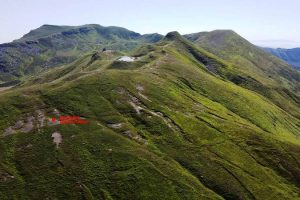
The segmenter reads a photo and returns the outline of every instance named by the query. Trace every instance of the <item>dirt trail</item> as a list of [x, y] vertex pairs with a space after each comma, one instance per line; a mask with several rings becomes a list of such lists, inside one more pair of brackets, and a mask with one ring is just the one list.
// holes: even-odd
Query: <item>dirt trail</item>
[[9, 86], [11, 87], [0, 87], [0, 92], [7, 90], [13, 87], [14, 86]]
[[131, 99], [131, 100], [127, 102], [133, 107], [138, 115], [142, 114], [141, 113], [141, 111], [143, 111], [147, 113], [160, 118], [164, 121], [167, 126], [175, 131], [181, 131], [180, 127], [179, 127], [168, 117], [163, 114], [164, 113], [159, 112], [155, 112], [151, 110], [141, 103], [139, 99], [129, 94], [129, 96]]

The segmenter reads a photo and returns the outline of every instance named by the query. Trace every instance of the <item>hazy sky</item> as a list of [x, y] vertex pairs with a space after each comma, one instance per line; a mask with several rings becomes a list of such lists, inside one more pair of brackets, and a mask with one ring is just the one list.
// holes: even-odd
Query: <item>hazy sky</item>
[[123, 27], [141, 33], [149, 33], [156, 32], [164, 34], [170, 31], [176, 30], [183, 34], [218, 29], [232, 29], [253, 43], [258, 45], [274, 47], [300, 47], [300, 0], [146, 0], [129, 0], [125, 1], [117, 0], [0, 0], [0, 23], [1, 27], [0, 38], [0, 43], [9, 42], [20, 37], [31, 30], [36, 28], [44, 24], [67, 25], [98, 24], [106, 26], [114, 25]]

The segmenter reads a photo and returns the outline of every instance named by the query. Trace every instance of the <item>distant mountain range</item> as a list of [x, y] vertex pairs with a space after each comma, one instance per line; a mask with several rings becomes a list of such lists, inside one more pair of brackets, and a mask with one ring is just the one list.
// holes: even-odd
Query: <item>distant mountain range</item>
[[[69, 63], [73, 61], [82, 55], [93, 50], [101, 50], [104, 48], [112, 50], [127, 51], [147, 43], [151, 44], [157, 42], [164, 37], [158, 33], [144, 35], [119, 27], [105, 27], [95, 24], [90, 24], [81, 26], [66, 26], [44, 25], [26, 34], [21, 38], [10, 43], [0, 44], [0, 83], [14, 81], [25, 75], [39, 72], [45, 69]], [[183, 35], [188, 39], [192, 41], [196, 41], [202, 45], [212, 50], [216, 47], [218, 48], [222, 47], [221, 41], [226, 41], [223, 36], [231, 36], [240, 37], [232, 31], [214, 31], [212, 32], [205, 32]], [[286, 61], [293, 66], [300, 67], [300, 49], [277, 49], [265, 48], [266, 51]], [[210, 47], [207, 46], [208, 42], [204, 40], [209, 40]], [[233, 47], [230, 49], [234, 51]], [[233, 42], [231, 45], [235, 45]]]
[[291, 65], [295, 67], [295, 68], [300, 70], [300, 48], [285, 49], [281, 48], [263, 48], [263, 49], [277, 57], [285, 61]]
[[26, 34], [21, 38], [10, 43], [0, 44], [0, 81], [6, 81], [13, 80], [27, 74], [40, 72], [42, 69], [54, 67], [60, 65], [69, 63], [75, 60], [79, 56], [84, 54], [93, 50], [101, 50], [105, 48], [113, 50], [129, 50], [134, 48], [141, 44], [157, 42], [163, 37], [158, 34], [147, 34], [143, 35], [120, 27], [104, 27], [99, 25], [91, 24], [90, 25], [76, 26], [66, 26], [44, 25]]

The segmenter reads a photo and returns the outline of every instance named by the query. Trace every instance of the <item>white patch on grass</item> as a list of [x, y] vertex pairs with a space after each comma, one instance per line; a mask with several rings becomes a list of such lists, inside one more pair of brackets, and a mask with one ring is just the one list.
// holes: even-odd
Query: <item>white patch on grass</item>
[[56, 144], [56, 148], [59, 148], [60, 143], [61, 145], [62, 139], [62, 135], [58, 132], [54, 132], [51, 137], [53, 138], [53, 142]]
[[107, 125], [111, 128], [117, 129], [122, 128], [123, 124], [121, 123], [117, 123], [113, 124], [109, 124]]
[[137, 86], [136, 84], [136, 89], [139, 91], [144, 91], [144, 87], [142, 85], [138, 84]]
[[136, 60], [134, 59], [136, 58], [127, 56], [123, 56], [119, 58], [118, 61], [129, 62], [133, 62]]

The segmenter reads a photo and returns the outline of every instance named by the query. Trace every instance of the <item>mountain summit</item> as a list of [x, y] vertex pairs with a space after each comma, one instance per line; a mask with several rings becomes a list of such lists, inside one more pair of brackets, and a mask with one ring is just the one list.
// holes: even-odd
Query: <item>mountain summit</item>
[[182, 36], [178, 33], [180, 32], [175, 31], [171, 32], [167, 33], [168, 34], [164, 37], [167, 39], [172, 40], [178, 39]]

